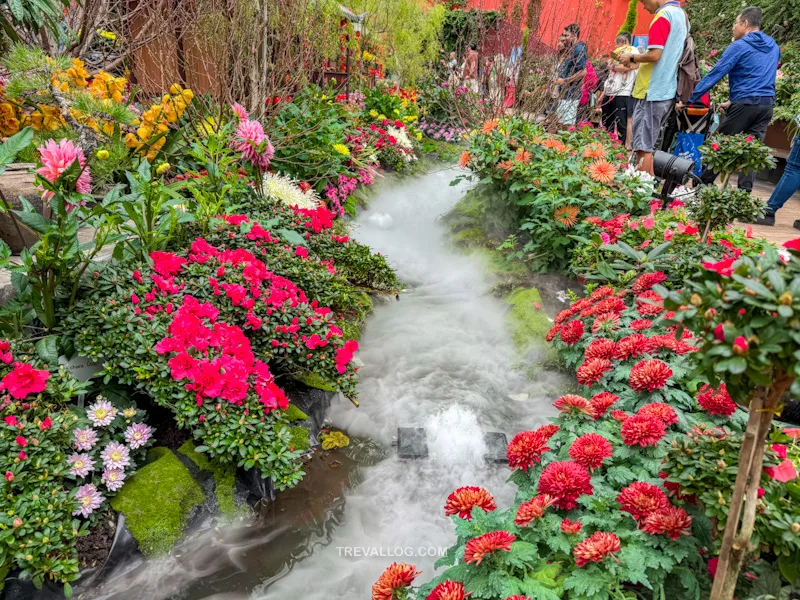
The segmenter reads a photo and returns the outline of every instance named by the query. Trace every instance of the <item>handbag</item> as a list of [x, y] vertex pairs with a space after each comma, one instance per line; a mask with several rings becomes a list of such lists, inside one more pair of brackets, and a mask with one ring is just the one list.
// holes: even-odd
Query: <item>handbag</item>
[[675, 148], [673, 154], [676, 156], [690, 160], [695, 162], [694, 175], [700, 177], [703, 171], [701, 162], [702, 156], [699, 149], [705, 142], [705, 137], [702, 133], [686, 132], [677, 132]]

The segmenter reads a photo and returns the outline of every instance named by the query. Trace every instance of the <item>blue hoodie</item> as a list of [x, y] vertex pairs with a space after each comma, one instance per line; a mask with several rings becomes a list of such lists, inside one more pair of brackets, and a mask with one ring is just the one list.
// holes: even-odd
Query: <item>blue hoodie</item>
[[760, 31], [755, 31], [732, 43], [725, 51], [720, 59], [708, 74], [702, 78], [696, 87], [690, 101], [695, 102], [717, 84], [725, 75], [729, 75], [730, 95], [731, 102], [742, 104], [774, 104], [776, 74], [781, 50], [772, 38]]

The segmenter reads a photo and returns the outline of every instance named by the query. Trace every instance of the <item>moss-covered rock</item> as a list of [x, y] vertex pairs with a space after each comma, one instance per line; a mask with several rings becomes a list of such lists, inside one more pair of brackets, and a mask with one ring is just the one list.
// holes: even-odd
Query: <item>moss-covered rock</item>
[[308, 419], [308, 415], [298, 408], [296, 405], [290, 404], [287, 409], [283, 412], [283, 416], [286, 420], [290, 422], [303, 421]]
[[337, 389], [333, 383], [314, 373], [307, 372], [295, 377], [296, 380], [310, 387], [330, 392], [336, 392]]
[[360, 340], [362, 333], [362, 323], [351, 320], [340, 320], [338, 325], [342, 330], [344, 339], [347, 340], [352, 339], [357, 341]]
[[511, 307], [506, 320], [511, 330], [513, 339], [517, 348], [523, 350], [532, 345], [543, 343], [544, 337], [552, 326], [541, 306], [542, 300], [537, 288], [517, 289], [507, 297], [506, 301]]
[[489, 248], [492, 244], [481, 227], [469, 227], [460, 231], [459, 231], [453, 235], [452, 240], [457, 246], [465, 248]]
[[530, 272], [523, 262], [515, 260], [508, 260], [500, 251], [484, 248], [477, 248], [474, 252], [482, 261], [486, 270], [492, 275], [499, 278], [505, 283], [522, 284], [528, 279]]
[[145, 555], [152, 556], [167, 553], [183, 534], [192, 510], [205, 500], [200, 486], [193, 478], [184, 464], [167, 448], [160, 447], [150, 450], [148, 457], [151, 462], [137, 471], [111, 501], [112, 508], [125, 515], [127, 527], [139, 544], [140, 549]]
[[[240, 511], [240, 507], [236, 504], [234, 492], [236, 469], [231, 465], [224, 465], [215, 460], [210, 460], [204, 455], [196, 451], [194, 441], [188, 440], [177, 450], [183, 455], [190, 459], [197, 467], [212, 474], [215, 485], [215, 496], [218, 510], [222, 514], [229, 517], [236, 516]], [[303, 413], [297, 409], [298, 413]]]
[[300, 451], [308, 450], [311, 446], [308, 429], [302, 426], [290, 427], [291, 445], [295, 450]]

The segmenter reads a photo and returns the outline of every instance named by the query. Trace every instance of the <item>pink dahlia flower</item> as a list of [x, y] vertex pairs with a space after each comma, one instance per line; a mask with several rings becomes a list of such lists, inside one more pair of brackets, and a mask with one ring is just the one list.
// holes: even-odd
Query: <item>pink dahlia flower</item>
[[[81, 148], [75, 145], [71, 140], [63, 139], [57, 143], [51, 139], [46, 141], [44, 146], [38, 148], [43, 166], [37, 169], [37, 173], [52, 184], [77, 160], [83, 169], [76, 183], [76, 191], [82, 194], [91, 194], [91, 175], [89, 170], [86, 166], [86, 159]], [[44, 191], [42, 197], [45, 201], [55, 195], [49, 191]]]
[[275, 151], [273, 146], [264, 131], [261, 123], [255, 120], [248, 120], [241, 122], [237, 130], [234, 145], [235, 149], [241, 152], [243, 157], [264, 171], [269, 165], [270, 160], [273, 156]]

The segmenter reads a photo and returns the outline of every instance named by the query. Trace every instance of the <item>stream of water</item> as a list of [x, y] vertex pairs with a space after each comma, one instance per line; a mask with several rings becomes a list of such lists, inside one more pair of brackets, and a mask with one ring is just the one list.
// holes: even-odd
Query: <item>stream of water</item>
[[385, 185], [357, 222], [353, 237], [386, 255], [408, 288], [399, 301], [377, 306], [361, 340], [360, 409], [343, 399], [334, 403], [328, 420], [351, 435], [369, 438], [390, 449], [399, 427], [425, 427], [427, 434], [429, 458], [400, 460], [393, 448], [386, 459], [360, 469], [358, 485], [350, 487], [300, 543], [301, 551], [293, 551], [293, 561], [271, 573], [264, 573], [264, 553], [281, 553], [281, 529], [262, 532], [254, 525], [215, 532], [193, 543], [182, 558], [149, 562], [125, 580], [125, 590], [112, 583], [98, 598], [278, 599], [369, 599], [370, 587], [392, 561], [415, 563], [425, 581], [434, 574], [433, 564], [454, 540], [454, 527], [442, 510], [448, 493], [463, 485], [479, 485], [488, 489], [502, 507], [514, 499], [507, 466], [486, 463], [482, 432], [503, 431], [510, 438], [515, 432], [540, 426], [552, 414], [551, 402], [564, 380], [544, 370], [533, 383], [513, 367], [517, 356], [503, 322], [507, 307], [488, 293], [491, 283], [477, 259], [459, 254], [448, 247], [439, 219], [465, 192], [464, 186], [448, 186], [456, 173], [445, 169], [394, 185]]

